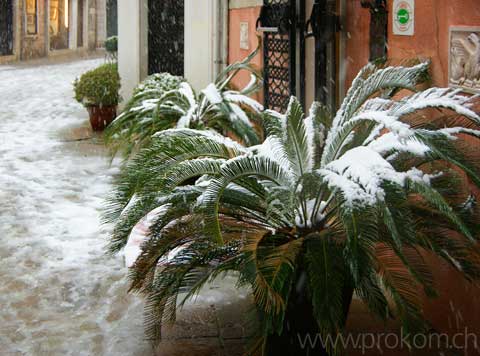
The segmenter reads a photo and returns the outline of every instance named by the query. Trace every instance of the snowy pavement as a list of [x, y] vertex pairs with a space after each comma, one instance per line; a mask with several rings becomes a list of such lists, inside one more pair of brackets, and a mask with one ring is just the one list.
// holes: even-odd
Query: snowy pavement
[[110, 188], [111, 178], [117, 169], [110, 167], [104, 147], [94, 140], [75, 141], [75, 132], [81, 132], [86, 125], [87, 113], [72, 97], [72, 82], [77, 75], [99, 64], [101, 60], [88, 60], [61, 64], [30, 67], [0, 66], [0, 355], [152, 355], [151, 347], [143, 341], [142, 326], [142, 307], [137, 299], [127, 295], [126, 273], [121, 257], [111, 257], [103, 254], [108, 231], [100, 226], [99, 218], [104, 198]]

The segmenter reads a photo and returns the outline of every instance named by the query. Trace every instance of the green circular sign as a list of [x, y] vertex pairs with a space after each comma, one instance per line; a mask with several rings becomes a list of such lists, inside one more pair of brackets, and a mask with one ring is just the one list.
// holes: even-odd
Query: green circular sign
[[410, 19], [410, 14], [408, 10], [403, 8], [401, 9], [399, 9], [397, 13], [397, 19], [400, 24], [404, 25], [408, 23]]

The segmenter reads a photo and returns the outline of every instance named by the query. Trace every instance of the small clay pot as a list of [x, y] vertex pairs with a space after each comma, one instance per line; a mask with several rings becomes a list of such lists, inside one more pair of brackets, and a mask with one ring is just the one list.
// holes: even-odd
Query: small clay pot
[[117, 114], [117, 106], [88, 106], [87, 109], [90, 117], [90, 121], [93, 131], [102, 131], [116, 118]]

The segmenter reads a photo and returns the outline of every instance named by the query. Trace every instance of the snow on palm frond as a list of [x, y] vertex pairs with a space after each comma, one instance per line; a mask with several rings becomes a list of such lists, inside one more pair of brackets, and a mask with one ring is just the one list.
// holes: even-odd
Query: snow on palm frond
[[152, 131], [152, 127], [159, 127], [156, 129], [161, 129], [162, 125], [155, 124], [155, 113], [159, 100], [165, 93], [179, 87], [185, 79], [166, 73], [157, 73], [148, 77], [135, 88], [132, 97], [128, 102], [124, 110], [108, 127], [105, 132], [105, 139], [108, 146], [112, 149], [113, 155], [119, 150], [124, 150], [126, 155], [131, 154], [135, 147], [145, 145], [149, 140]]
[[[373, 205], [384, 199], [385, 193], [381, 186], [388, 182], [404, 187], [408, 180], [424, 182], [428, 184], [431, 176], [422, 172], [415, 167], [405, 172], [397, 172], [391, 164], [378, 153], [369, 147], [361, 146], [346, 151], [340, 158], [329, 163], [322, 169], [318, 170], [318, 174], [324, 178], [330, 188], [341, 191], [345, 198], [345, 203], [351, 206], [355, 204], [366, 205]], [[400, 147], [395, 147], [403, 151], [406, 148]]]
[[[480, 257], [475, 246], [480, 225], [478, 209], [470, 197], [458, 197], [467, 176], [480, 187], [479, 159], [461, 147], [464, 134], [479, 140], [480, 117], [469, 107], [471, 100], [456, 91], [434, 88], [397, 99], [387, 95], [379, 98], [378, 93], [385, 89], [414, 89], [428, 65], [421, 64], [413, 67], [365, 68], [354, 82], [339, 112], [333, 118], [321, 104], [314, 103], [306, 119], [298, 101], [293, 97], [285, 114], [266, 110], [263, 115], [267, 137], [263, 143], [246, 148], [216, 133], [190, 129], [175, 129], [159, 132], [152, 139], [152, 145], [137, 156], [124, 170], [111, 203], [110, 220], [116, 223], [111, 249], [117, 251], [128, 243], [130, 233], [139, 220], [156, 208], [167, 206], [157, 221], [153, 222], [132, 270], [132, 289], [147, 294], [150, 322], [146, 325], [150, 335], [157, 335], [166, 309], [175, 305], [179, 292], [193, 297], [207, 280], [229, 270], [239, 271], [239, 282], [251, 285], [256, 304], [262, 315], [261, 332], [266, 339], [272, 333], [281, 333], [292, 312], [289, 302], [293, 298], [307, 298], [321, 335], [341, 332], [345, 322], [345, 297], [356, 293], [375, 314], [384, 319], [394, 316], [410, 329], [422, 326], [421, 293], [433, 294], [432, 273], [419, 253], [426, 249], [436, 254], [471, 279], [480, 279]], [[424, 111], [432, 108], [451, 111], [462, 116], [469, 126], [462, 126], [458, 120], [432, 124]], [[216, 105], [228, 95], [217, 86], [206, 90], [198, 107]], [[182, 250], [168, 266], [159, 266], [158, 262], [183, 245]]]
[[[181, 128], [185, 127], [200, 128], [210, 127], [224, 133], [231, 134], [248, 145], [254, 145], [260, 143], [259, 133], [255, 127], [259, 122], [260, 115], [263, 110], [263, 106], [249, 96], [247, 96], [260, 88], [261, 80], [259, 76], [250, 64], [250, 62], [258, 52], [258, 48], [243, 61], [228, 66], [219, 76], [214, 83], [211, 83], [197, 94], [188, 83], [183, 83], [181, 87], [167, 93], [158, 101], [157, 113], [159, 117], [177, 116], [176, 127]], [[231, 89], [231, 81], [240, 70], [248, 70], [251, 74], [251, 80], [246, 87], [240, 90]]]
[[[209, 128], [234, 135], [237, 139], [242, 140], [248, 145], [260, 143], [260, 134], [255, 126], [258, 122], [260, 114], [263, 110], [263, 106], [248, 96], [261, 88], [262, 81], [259, 75], [250, 63], [258, 52], [258, 48], [243, 61], [228, 66], [219, 76], [216, 80], [198, 93], [183, 79], [166, 73], [156, 74], [148, 78], [137, 87], [126, 108], [108, 128], [105, 135], [107, 144], [111, 147], [114, 154], [119, 150], [124, 150], [127, 157], [139, 149], [149, 145], [152, 135], [159, 131], [172, 128], [189, 128], [202, 129]], [[231, 89], [231, 81], [241, 69], [251, 73], [251, 80], [245, 88], [238, 90]]]
[[[329, 133], [322, 161], [324, 165], [339, 156], [344, 148], [348, 146], [348, 138], [352, 135], [359, 135], [355, 133], [360, 125], [368, 123], [374, 125], [369, 140], [374, 136], [379, 134], [385, 129], [391, 132], [400, 139], [411, 137], [413, 132], [408, 124], [402, 121], [402, 119], [419, 111], [431, 108], [451, 110], [477, 123], [479, 119], [478, 115], [470, 109], [468, 102], [471, 98], [460, 95], [458, 90], [454, 90], [442, 88], [432, 88], [421, 92], [417, 93], [397, 101], [390, 100], [368, 99], [361, 103], [354, 97], [347, 99], [354, 103], [355, 111], [349, 106], [344, 104], [334, 120], [332, 129]], [[412, 77], [419, 76], [424, 69], [422, 65], [414, 67], [419, 73], [406, 68], [405, 73], [410, 73]], [[361, 89], [359, 95], [364, 98], [366, 92], [373, 94], [371, 90]], [[383, 78], [389, 83], [388, 76], [384, 74]], [[389, 71], [388, 74], [397, 74], [397, 71]], [[370, 84], [368, 80], [364, 84]], [[406, 83], [402, 86], [408, 87]]]
[[[237, 91], [229, 90], [224, 92], [220, 91], [215, 83], [211, 83], [197, 95], [188, 83], [182, 83], [181, 87], [165, 94], [157, 103], [159, 116], [176, 114], [180, 117], [176, 124], [176, 128], [193, 127], [191, 128], [214, 127], [222, 128], [225, 130], [230, 130], [237, 133], [237, 137], [242, 137], [240, 134], [243, 126], [244, 131], [253, 130], [253, 123], [251, 118], [260, 114], [263, 110], [263, 106], [251, 98]], [[248, 142], [252, 137], [248, 131], [245, 138]], [[252, 143], [259, 142], [257, 137]]]

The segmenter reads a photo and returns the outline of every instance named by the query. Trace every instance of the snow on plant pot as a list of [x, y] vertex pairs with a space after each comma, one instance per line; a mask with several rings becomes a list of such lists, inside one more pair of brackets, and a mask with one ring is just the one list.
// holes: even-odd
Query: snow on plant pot
[[75, 99], [87, 108], [90, 118], [91, 125], [94, 131], [101, 131], [113, 121], [116, 116], [116, 112], [117, 106], [120, 100], [119, 92], [120, 86], [120, 78], [118, 73], [117, 64], [108, 63], [85, 73], [79, 78], [76, 79], [74, 83]]

